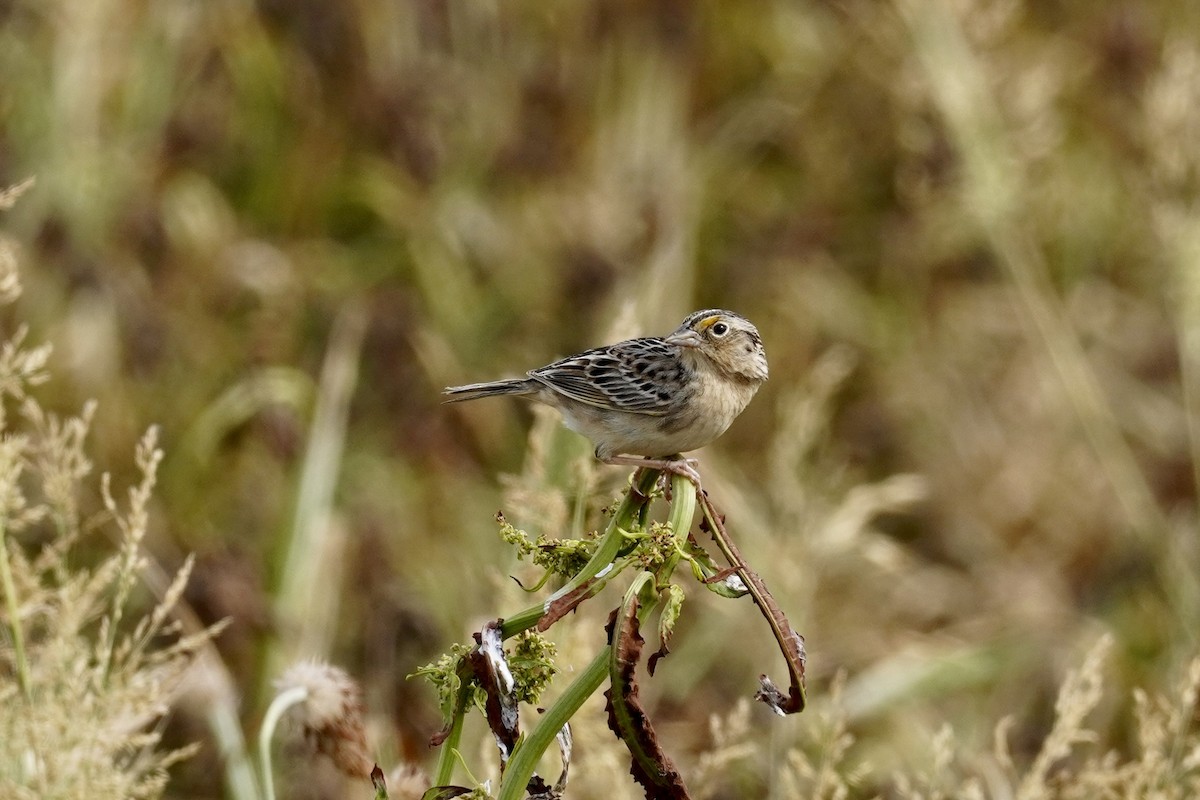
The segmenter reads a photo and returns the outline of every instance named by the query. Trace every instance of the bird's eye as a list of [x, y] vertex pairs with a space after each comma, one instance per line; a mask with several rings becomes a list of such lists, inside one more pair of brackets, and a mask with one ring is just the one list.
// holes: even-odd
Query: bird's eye
[[722, 337], [729, 332], [729, 326], [723, 322], [717, 322], [710, 329], [714, 337]]

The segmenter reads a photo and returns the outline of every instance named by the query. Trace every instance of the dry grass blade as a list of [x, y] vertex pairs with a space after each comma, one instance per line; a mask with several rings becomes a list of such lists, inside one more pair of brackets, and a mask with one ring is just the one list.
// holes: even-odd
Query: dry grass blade
[[270, 663], [284, 659], [285, 651], [310, 657], [326, 656], [336, 627], [337, 594], [314, 592], [315, 586], [340, 587], [344, 555], [345, 537], [334, 516], [334, 494], [340, 472], [350, 402], [357, 383], [359, 358], [368, 318], [364, 306], [350, 302], [336, 318], [322, 371], [308, 444], [296, 493], [295, 510], [280, 574], [274, 605], [287, 632], [286, 644], [276, 643]]
[[969, 49], [952, 11], [946, 6], [899, 0], [897, 5], [907, 21], [933, 95], [966, 167], [961, 191], [998, 260], [1016, 287], [1032, 332], [1044, 350], [1126, 512], [1131, 529], [1153, 544], [1170, 528], [1117, 422], [1116, 418], [1068, 320], [1068, 316], [1051, 283], [1044, 256], [1022, 224], [1019, 214], [1019, 200], [1025, 190], [1020, 181], [1019, 161], [989, 94], [982, 67]]

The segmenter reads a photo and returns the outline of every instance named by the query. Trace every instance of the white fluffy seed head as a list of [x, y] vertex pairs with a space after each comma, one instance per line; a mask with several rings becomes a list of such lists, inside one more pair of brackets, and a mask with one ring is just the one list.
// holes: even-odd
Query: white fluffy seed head
[[295, 709], [298, 721], [302, 726], [305, 738], [319, 751], [329, 756], [341, 772], [353, 777], [368, 778], [374, 763], [367, 753], [362, 694], [360, 688], [346, 672], [334, 666], [316, 661], [302, 661], [290, 666], [275, 684], [280, 693], [295, 688], [303, 689], [307, 697]]

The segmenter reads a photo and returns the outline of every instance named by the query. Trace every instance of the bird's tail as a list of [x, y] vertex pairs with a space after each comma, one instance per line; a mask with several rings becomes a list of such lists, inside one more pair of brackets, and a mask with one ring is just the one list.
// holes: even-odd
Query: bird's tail
[[530, 379], [509, 379], [444, 388], [443, 393], [445, 403], [471, 400], [484, 397], [508, 395], [519, 395], [532, 393], [538, 386], [537, 382]]

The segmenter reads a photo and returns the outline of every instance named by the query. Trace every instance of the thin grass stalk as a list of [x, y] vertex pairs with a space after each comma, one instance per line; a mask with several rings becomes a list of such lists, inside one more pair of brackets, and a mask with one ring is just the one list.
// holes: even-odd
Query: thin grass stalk
[[147, 505], [157, 480], [157, 470], [162, 458], [162, 451], [157, 447], [158, 429], [152, 425], [139, 441], [135, 453], [135, 460], [142, 475], [141, 481], [128, 490], [128, 511], [123, 514], [118, 511], [118, 506], [111, 493], [111, 481], [108, 473], [102, 476], [101, 491], [107, 511], [114, 516], [122, 533], [122, 553], [120, 567], [114, 580], [113, 598], [109, 615], [101, 622], [107, 631], [104, 648], [99, 652], [100, 670], [104, 685], [108, 686], [119, 631], [131, 593], [138, 581], [138, 573], [143, 568], [145, 560], [141, 554], [140, 547], [148, 528]]
[[[238, 699], [233, 677], [212, 640], [205, 642], [192, 669], [198, 675], [205, 688], [205, 718], [219, 750], [220, 762], [223, 766], [227, 796], [233, 800], [261, 800], [259, 781], [249, 755], [238, 712]], [[160, 604], [164, 601], [173, 584], [177, 579], [168, 574], [157, 560], [150, 559], [146, 562], [141, 574], [142, 581]], [[196, 636], [202, 634], [206, 627], [189, 604], [180, 598], [172, 607], [171, 616], [180, 623], [185, 636]]]
[[[353, 302], [344, 307], [336, 320], [323, 366], [308, 447], [302, 467], [293, 520], [288, 533], [275, 602], [276, 611], [285, 628], [296, 633], [288, 638], [299, 643], [296, 649], [305, 656], [326, 656], [337, 610], [337, 592], [320, 593], [321, 602], [316, 604], [314, 586], [338, 586], [337, 574], [331, 575], [340, 565], [341, 559], [330, 541], [333, 498], [340, 470], [351, 397], [357, 382], [358, 362], [367, 322], [367, 312], [361, 304]], [[266, 662], [264, 676], [277, 675], [285, 658], [280, 642], [275, 642]]]
[[225, 788], [231, 800], [258, 800], [262, 797], [252, 764], [247, 756], [245, 740], [239, 719], [231, 703], [225, 702], [217, 702], [210, 705], [206, 716], [209, 727], [219, 747], [220, 760], [224, 767]]
[[[1162, 234], [1167, 244], [1178, 290], [1176, 327], [1178, 331], [1180, 375], [1194, 487], [1200, 495], [1200, 227], [1188, 213]], [[1191, 536], [1171, 539], [1179, 543], [1173, 547], [1179, 557], [1170, 559], [1178, 576], [1181, 596], [1176, 606], [1182, 614], [1188, 614], [1182, 626], [1189, 632], [1195, 631], [1196, 610], [1200, 602], [1200, 582], [1196, 581], [1197, 555], [1195, 546], [1188, 544]]]
[[1175, 270], [1178, 289], [1177, 324], [1180, 353], [1180, 366], [1193, 473], [1194, 488], [1200, 497], [1200, 226], [1190, 222], [1180, 224], [1185, 230], [1172, 232], [1170, 256]]

